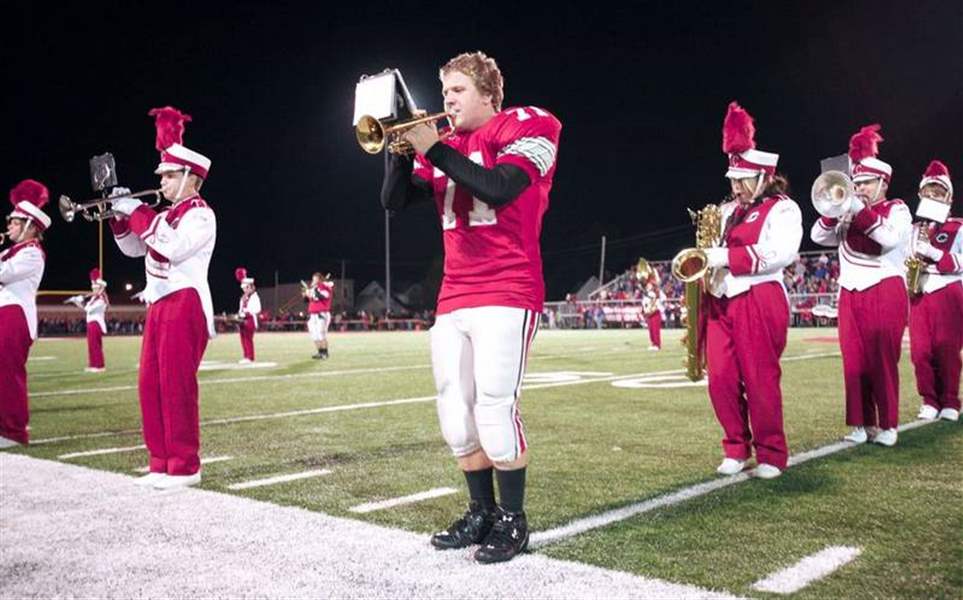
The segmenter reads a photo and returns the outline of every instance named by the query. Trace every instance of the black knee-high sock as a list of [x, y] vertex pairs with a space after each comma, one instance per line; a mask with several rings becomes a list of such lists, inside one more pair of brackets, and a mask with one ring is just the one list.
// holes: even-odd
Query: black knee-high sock
[[464, 472], [467, 483], [469, 489], [470, 499], [485, 508], [493, 508], [495, 505], [495, 499], [493, 475], [494, 468], [490, 467], [485, 469]]
[[500, 505], [505, 511], [512, 512], [522, 512], [524, 503], [524, 498], [526, 475], [526, 467], [513, 470], [496, 470], [496, 477], [498, 481], [499, 491]]

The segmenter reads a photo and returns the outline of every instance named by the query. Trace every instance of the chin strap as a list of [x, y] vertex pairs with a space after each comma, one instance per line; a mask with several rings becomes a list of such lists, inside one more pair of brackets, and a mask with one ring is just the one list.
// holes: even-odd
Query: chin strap
[[183, 191], [186, 184], [187, 178], [190, 173], [190, 167], [185, 166], [183, 170], [183, 174], [174, 202], [177, 202], [181, 200]]

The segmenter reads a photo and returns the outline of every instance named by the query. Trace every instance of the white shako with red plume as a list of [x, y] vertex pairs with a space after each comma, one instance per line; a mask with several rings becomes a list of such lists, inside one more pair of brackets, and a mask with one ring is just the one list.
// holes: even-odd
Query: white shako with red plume
[[850, 138], [849, 154], [853, 183], [879, 178], [889, 183], [892, 175], [892, 167], [887, 163], [877, 158], [878, 152], [878, 145], [883, 139], [879, 132], [882, 126], [878, 124], [873, 124], [864, 127]]
[[156, 138], [155, 147], [161, 153], [160, 162], [155, 170], [155, 174], [160, 174], [165, 172], [186, 170], [206, 180], [211, 166], [211, 159], [195, 151], [183, 146], [183, 136], [186, 122], [191, 121], [191, 117], [175, 108], [170, 106], [151, 109], [147, 115], [155, 117]]
[[246, 268], [242, 267], [238, 267], [235, 271], [235, 277], [238, 282], [243, 286], [245, 285], [254, 284], [254, 278], [248, 276]]
[[919, 185], [919, 190], [929, 184], [938, 184], [944, 187], [952, 196], [953, 188], [950, 177], [950, 173], [947, 166], [939, 160], [933, 160], [928, 166]]
[[97, 286], [106, 287], [107, 284], [105, 280], [102, 279], [102, 275], [100, 269], [94, 266], [89, 272], [89, 278], [92, 286], [97, 285]]
[[726, 178], [737, 179], [755, 177], [761, 174], [773, 175], [778, 162], [779, 154], [756, 150], [754, 137], [755, 133], [754, 121], [750, 114], [734, 100], [729, 105], [724, 121], [722, 149], [729, 157], [729, 166], [726, 174]]
[[37, 180], [27, 179], [22, 181], [10, 191], [9, 199], [14, 208], [9, 216], [13, 218], [26, 219], [34, 223], [38, 231], [45, 231], [51, 224], [51, 219], [42, 209], [49, 200], [48, 188]]

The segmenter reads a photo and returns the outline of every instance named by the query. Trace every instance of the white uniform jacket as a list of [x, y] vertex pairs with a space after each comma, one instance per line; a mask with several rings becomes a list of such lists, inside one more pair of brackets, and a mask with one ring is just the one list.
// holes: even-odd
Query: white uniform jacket
[[45, 254], [39, 242], [34, 240], [16, 244], [0, 253], [0, 306], [17, 305], [22, 308], [31, 338], [37, 339], [37, 319], [36, 296], [45, 269]]
[[797, 204], [786, 195], [774, 195], [758, 201], [747, 207], [740, 207], [737, 201], [728, 202], [722, 205], [722, 221], [724, 225], [724, 244], [728, 249], [728, 266], [718, 269], [708, 292], [717, 297], [732, 297], [745, 293], [752, 287], [761, 283], [777, 282], [784, 288], [783, 269], [797, 260], [802, 235], [801, 212]]
[[145, 256], [146, 285], [142, 295], [147, 303], [155, 303], [171, 293], [188, 288], [194, 288], [199, 294], [210, 337], [214, 337], [215, 331], [212, 300], [207, 277], [209, 265], [216, 241], [216, 221], [214, 212], [199, 195], [182, 199], [167, 210], [157, 213], [147, 206], [140, 206], [131, 216], [129, 220], [113, 220], [111, 224], [117, 244], [125, 255], [133, 257]]
[[257, 292], [255, 291], [249, 296], [242, 295], [239, 304], [238, 316], [243, 320], [249, 314], [253, 317], [255, 330], [258, 328], [258, 316], [262, 310], [261, 303]]
[[99, 324], [102, 332], [106, 334], [107, 330], [105, 317], [108, 304], [106, 294], [102, 292], [91, 296], [83, 306], [86, 316], [86, 323], [95, 322]]
[[811, 239], [818, 244], [825, 246], [838, 246], [840, 263], [839, 287], [852, 291], [863, 291], [890, 277], [899, 276], [905, 280], [906, 270], [905, 264], [912, 227], [912, 219], [908, 207], [899, 199], [881, 201], [873, 206], [864, 208], [854, 215], [837, 220], [821, 216], [811, 228]]
[[[942, 225], [934, 224], [928, 228], [928, 236], [930, 244], [944, 253], [942, 259], [936, 263], [928, 263], [921, 276], [923, 293], [931, 293], [939, 290], [953, 283], [963, 281], [963, 219], [951, 217]], [[920, 225], [914, 226], [912, 239], [916, 239]]]

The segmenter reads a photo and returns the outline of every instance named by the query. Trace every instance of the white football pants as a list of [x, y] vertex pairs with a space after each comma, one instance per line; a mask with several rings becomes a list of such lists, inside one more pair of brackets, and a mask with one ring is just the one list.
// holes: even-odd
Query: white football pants
[[311, 313], [308, 320], [308, 331], [313, 342], [325, 341], [330, 319], [330, 312], [323, 312], [321, 313]]
[[528, 448], [518, 403], [529, 347], [537, 331], [540, 314], [521, 308], [492, 306], [461, 309], [438, 316], [431, 330], [432, 365], [437, 391], [437, 408], [443, 436], [455, 456], [467, 456], [481, 448], [493, 462], [512, 462]]

